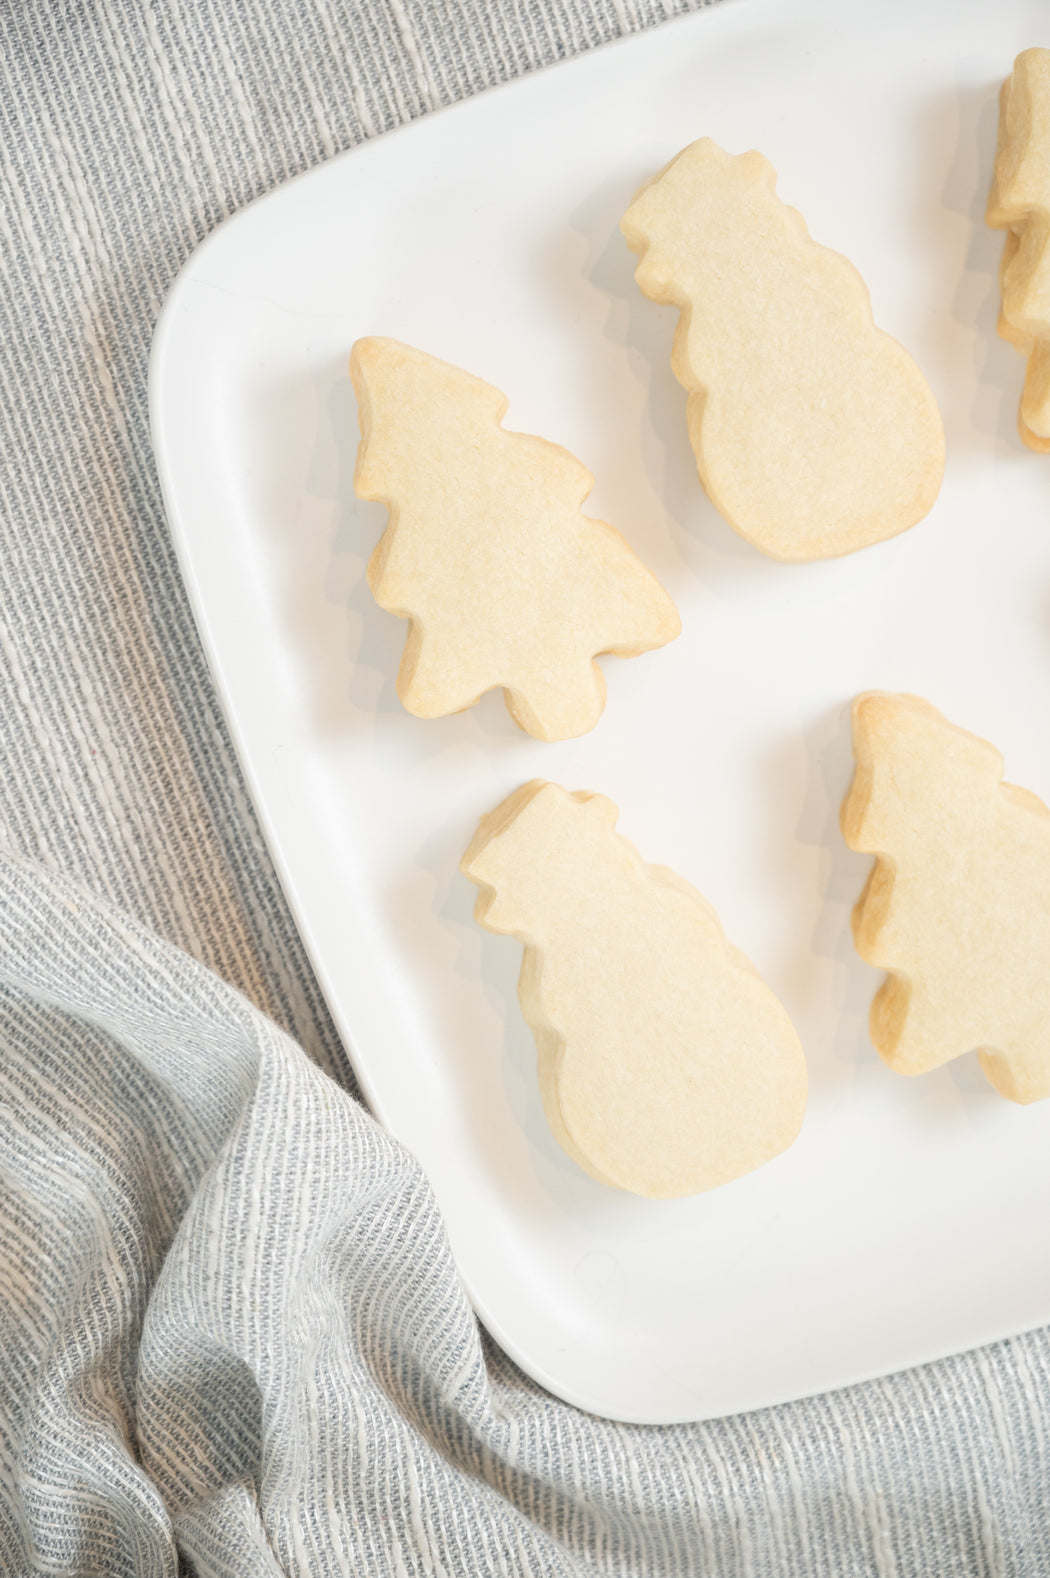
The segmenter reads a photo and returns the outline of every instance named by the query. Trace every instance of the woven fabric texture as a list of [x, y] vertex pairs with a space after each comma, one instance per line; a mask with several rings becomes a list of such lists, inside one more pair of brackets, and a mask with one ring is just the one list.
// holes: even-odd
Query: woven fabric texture
[[532, 1386], [478, 1329], [458, 1282], [439, 1214], [416, 1164], [365, 1114], [263, 847], [200, 650], [161, 509], [147, 429], [146, 372], [152, 328], [169, 283], [199, 240], [225, 216], [295, 172], [426, 111], [671, 16], [677, 0], [11, 0], [0, 8], [0, 688], [2, 695], [0, 910], [0, 1572], [117, 1575], [353, 1574], [395, 1578], [564, 1574], [1034, 1578], [1049, 1571], [1050, 1344], [1044, 1332], [850, 1391], [715, 1424], [661, 1429], [619, 1426], [581, 1415]]

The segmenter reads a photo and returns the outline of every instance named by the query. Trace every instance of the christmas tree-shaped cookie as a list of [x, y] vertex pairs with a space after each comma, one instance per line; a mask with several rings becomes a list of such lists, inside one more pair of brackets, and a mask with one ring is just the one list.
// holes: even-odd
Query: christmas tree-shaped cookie
[[850, 261], [812, 241], [800, 215], [777, 198], [775, 171], [757, 151], [733, 157], [707, 138], [690, 145], [638, 194], [621, 222], [626, 241], [642, 256], [635, 277], [647, 297], [680, 308], [672, 362], [674, 374], [689, 392], [688, 426], [701, 480], [715, 506], [743, 537], [777, 560], [807, 560], [845, 554], [901, 532], [923, 518], [938, 496], [944, 465], [944, 429], [931, 390], [907, 351], [873, 324], [869, 291]]
[[727, 942], [715, 912], [694, 889], [666, 868], [645, 865], [633, 846], [615, 831], [617, 809], [608, 799], [536, 780], [521, 788], [484, 819], [462, 862], [463, 872], [482, 889], [474, 914], [491, 931], [515, 935], [525, 946], [518, 996], [537, 1043], [541, 1093], [552, 1132], [569, 1155], [597, 1180], [649, 1197], [685, 1196], [721, 1185], [769, 1161], [792, 1143], [801, 1125], [808, 1086], [804, 1057], [787, 1014], [744, 956]]
[[396, 341], [370, 337], [354, 345], [350, 370], [359, 403], [362, 438], [355, 477], [357, 495], [387, 504], [390, 521], [368, 564], [368, 582], [379, 605], [411, 621], [398, 677], [398, 694], [410, 713], [433, 718], [466, 709], [493, 687], [502, 687], [512, 716], [529, 734], [548, 742], [584, 734], [599, 720], [605, 701], [605, 681], [594, 657], [605, 652], [630, 657], [663, 645], [680, 632], [676, 606], [614, 528], [579, 511], [594, 479], [567, 451], [540, 438], [507, 432], [500, 425], [508, 400], [482, 380]]
[[929, 704], [912, 696], [871, 693], [859, 697], [852, 708], [856, 773], [842, 811], [842, 828], [849, 847], [879, 856], [853, 917], [856, 948], [865, 961], [890, 972], [872, 1005], [871, 1036], [880, 1055], [898, 1072], [917, 1075], [977, 1048], [983, 1072], [1000, 1093], [1019, 1103], [1050, 1096], [1050, 811], [1031, 792], [1002, 782], [1003, 761], [995, 747], [949, 723]]
[[1019, 55], [1001, 90], [998, 146], [986, 217], [990, 226], [1007, 230], [1000, 270], [1002, 303], [998, 331], [1029, 358], [1017, 421], [1023, 441], [1034, 450], [1050, 451], [1050, 50], [1032, 47]]

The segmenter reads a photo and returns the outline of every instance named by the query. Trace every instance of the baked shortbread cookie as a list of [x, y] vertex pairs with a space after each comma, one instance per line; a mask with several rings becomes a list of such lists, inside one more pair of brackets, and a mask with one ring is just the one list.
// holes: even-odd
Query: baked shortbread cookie
[[536, 780], [519, 789], [481, 822], [460, 869], [482, 889], [474, 915], [490, 931], [513, 935], [525, 944], [518, 998], [536, 1039], [543, 1102], [553, 1133], [568, 1154], [595, 1179], [643, 1196], [688, 1196], [728, 1182], [768, 1161], [791, 1145], [802, 1123], [807, 1087], [805, 1059], [789, 1017], [744, 956], [728, 943], [713, 910], [690, 885], [665, 868], [646, 865], [630, 842], [614, 831], [618, 811], [609, 799]]
[[1033, 793], [1002, 782], [1003, 760], [994, 746], [946, 721], [931, 705], [915, 697], [874, 692], [859, 696], [852, 709], [856, 773], [840, 817], [846, 842], [852, 848], [878, 857], [853, 917], [854, 942], [862, 959], [889, 972], [871, 1007], [871, 1035], [878, 1053], [898, 1073], [921, 1074], [977, 1048], [984, 1074], [1001, 1094], [1023, 1104], [1050, 1096], [1050, 811]]
[[940, 415], [926, 380], [904, 348], [874, 325], [867, 287], [849, 260], [813, 242], [800, 215], [776, 197], [776, 172], [757, 151], [733, 157], [705, 138], [687, 147], [635, 197], [620, 226], [630, 246], [642, 256], [635, 275], [646, 296], [681, 309], [671, 362], [675, 375], [688, 391], [687, 424], [701, 480], [714, 505], [742, 536], [776, 560], [809, 560], [845, 554], [902, 532], [928, 514], [944, 475], [944, 435]]
[[680, 632], [680, 619], [671, 599], [614, 528], [579, 511], [595, 480], [567, 451], [540, 438], [506, 432], [500, 424], [508, 402], [502, 394], [476, 377], [391, 339], [367, 338], [354, 344], [350, 369], [359, 404], [362, 437], [353, 484], [359, 497], [386, 503], [390, 521], [369, 562], [368, 582], [379, 605], [411, 621], [396, 686], [406, 709], [419, 717], [441, 717], [468, 708], [490, 689], [502, 686], [511, 715], [528, 734], [547, 742], [582, 735], [594, 726], [604, 709], [605, 683], [595, 655], [634, 656], [669, 642]]
[[1001, 88], [998, 141], [993, 180], [986, 212], [987, 224], [1007, 231], [1000, 268], [1002, 302], [998, 328], [1001, 336], [1017, 347], [1028, 359], [1017, 424], [1023, 441], [1034, 450], [1050, 451], [1050, 49], [1031, 48], [1018, 55], [1011, 75]]

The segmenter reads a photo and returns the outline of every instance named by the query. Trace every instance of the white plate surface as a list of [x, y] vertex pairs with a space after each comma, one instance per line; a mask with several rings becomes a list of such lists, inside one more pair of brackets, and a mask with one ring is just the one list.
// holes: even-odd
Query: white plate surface
[[[878, 976], [854, 957], [847, 920], [869, 864], [843, 848], [836, 813], [851, 774], [848, 702], [862, 688], [910, 689], [1004, 750], [1010, 778], [1050, 796], [1050, 458], [1026, 453], [1014, 432], [1022, 359], [995, 337], [999, 240], [981, 220], [995, 142], [997, 88], [1019, 49], [1050, 39], [1044, 4], [1023, 0], [885, 0], [879, 5], [734, 0], [492, 93], [331, 161], [226, 222], [192, 258], [173, 291], [154, 344], [151, 415], [167, 505], [197, 617], [271, 849], [374, 1112], [422, 1161], [443, 1207], [461, 1274], [484, 1323], [525, 1369], [556, 1393], [592, 1411], [628, 1420], [677, 1421], [744, 1410], [890, 1371], [1050, 1320], [1050, 1103], [1022, 1110], [993, 1094], [970, 1057], [916, 1081], [893, 1075], [872, 1052], [865, 1023]], [[457, 862], [480, 815], [533, 775], [608, 794], [621, 806], [620, 827], [650, 861], [669, 864], [701, 889], [792, 1014], [808, 1054], [812, 1092], [803, 1136], [785, 1157], [719, 1192], [679, 1202], [645, 1202], [591, 1182], [558, 1150], [541, 1115], [533, 1045], [515, 998], [520, 946], [479, 931]], [[675, 315], [641, 298], [617, 220], [640, 182], [701, 134], [734, 151], [761, 148], [817, 239], [849, 255], [870, 284], [877, 322], [910, 347], [938, 395], [949, 435], [946, 483], [933, 515], [905, 536], [839, 561], [783, 567], [737, 540], [700, 493], [668, 354]], [[402, 711], [393, 684], [406, 625], [373, 605], [363, 571], [386, 514], [352, 495], [357, 416], [346, 367], [350, 343], [365, 333], [397, 336], [481, 375], [510, 395], [509, 426], [566, 444], [599, 478], [587, 509], [617, 524], [679, 602], [685, 631], [670, 648], [630, 662], [607, 659], [608, 710], [590, 737], [550, 747], [521, 736], [495, 693], [460, 717], [422, 723]]]

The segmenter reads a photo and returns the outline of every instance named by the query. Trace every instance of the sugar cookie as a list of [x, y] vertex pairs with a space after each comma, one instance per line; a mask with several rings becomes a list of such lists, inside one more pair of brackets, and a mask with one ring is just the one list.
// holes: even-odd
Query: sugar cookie
[[491, 688], [502, 687], [511, 716], [531, 735], [547, 742], [582, 735], [594, 726], [604, 709], [605, 683], [595, 655], [633, 656], [665, 644], [681, 631], [673, 602], [614, 527], [579, 513], [595, 479], [569, 452], [540, 438], [507, 432], [499, 425], [508, 403], [502, 394], [477, 378], [391, 339], [367, 338], [354, 345], [350, 370], [359, 403], [362, 436], [354, 482], [358, 496], [387, 503], [390, 521], [368, 564], [368, 582], [379, 605], [411, 621], [396, 687], [407, 710], [420, 717], [438, 717], [466, 709]]
[[1000, 335], [1028, 357], [1017, 427], [1024, 442], [1034, 450], [1050, 451], [1050, 49], [1032, 48], [1020, 53], [1001, 89], [998, 141], [993, 180], [985, 216], [990, 226], [1007, 230], [1000, 269], [1002, 303], [998, 327]]
[[842, 829], [850, 848], [879, 856], [852, 919], [857, 951], [867, 962], [890, 972], [871, 1007], [871, 1036], [879, 1055], [898, 1072], [918, 1075], [977, 1048], [983, 1073], [1001, 1094], [1024, 1104], [1050, 1095], [1050, 812], [1031, 792], [1002, 782], [1003, 761], [995, 747], [947, 722], [932, 706], [916, 697], [875, 692], [860, 696], [852, 707], [856, 774], [842, 809]]
[[776, 197], [776, 172], [757, 151], [733, 157], [706, 138], [687, 147], [635, 197], [620, 226], [630, 246], [642, 255], [635, 277], [646, 296], [681, 309], [671, 365], [689, 394], [686, 417], [701, 480], [714, 505], [741, 536], [775, 559], [799, 561], [845, 554], [906, 530], [927, 514], [938, 495], [944, 467], [944, 432], [935, 400], [919, 369], [900, 345], [873, 325], [868, 289], [850, 261], [812, 241], [800, 215]]
[[801, 1125], [807, 1090], [806, 1061], [785, 1010], [740, 951], [728, 944], [715, 912], [691, 886], [666, 868], [645, 865], [631, 843], [614, 832], [618, 809], [600, 794], [570, 793], [552, 783], [533, 780], [484, 817], [460, 867], [481, 889], [475, 918], [491, 931], [516, 936], [525, 946], [518, 996], [537, 1043], [541, 1092], [550, 1126], [566, 1152], [597, 1180], [649, 1197], [686, 1196], [724, 1184], [773, 1158], [793, 1143]]

